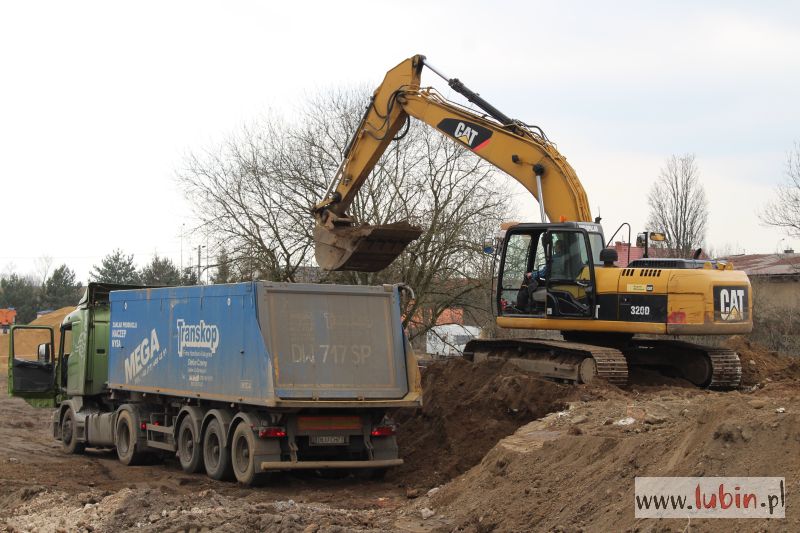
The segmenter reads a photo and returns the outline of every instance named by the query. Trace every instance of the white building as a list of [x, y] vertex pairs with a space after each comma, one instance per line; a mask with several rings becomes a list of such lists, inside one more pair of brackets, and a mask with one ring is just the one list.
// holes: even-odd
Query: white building
[[480, 332], [480, 328], [472, 326], [465, 326], [457, 324], [448, 324], [435, 326], [427, 332], [426, 352], [431, 355], [447, 357], [452, 356], [461, 356], [466, 343], [470, 340], [479, 336]]

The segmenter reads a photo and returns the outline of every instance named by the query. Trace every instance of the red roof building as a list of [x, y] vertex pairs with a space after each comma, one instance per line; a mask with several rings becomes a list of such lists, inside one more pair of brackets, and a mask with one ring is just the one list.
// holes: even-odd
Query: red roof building
[[743, 270], [750, 278], [768, 277], [772, 278], [779, 277], [800, 277], [800, 254], [791, 252], [792, 253], [760, 254], [734, 255], [724, 258], [732, 263], [735, 270]]

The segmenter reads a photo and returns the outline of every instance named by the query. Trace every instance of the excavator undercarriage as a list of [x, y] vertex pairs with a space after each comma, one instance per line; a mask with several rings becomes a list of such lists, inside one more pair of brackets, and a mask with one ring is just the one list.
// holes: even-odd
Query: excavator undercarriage
[[710, 347], [682, 341], [631, 338], [624, 341], [603, 339], [585, 338], [588, 343], [540, 339], [528, 339], [472, 340], [465, 346], [464, 357], [473, 362], [495, 359], [507, 360], [524, 369], [554, 380], [576, 383], [588, 383], [597, 378], [619, 386], [628, 385], [629, 369], [636, 367], [653, 369], [665, 375], [684, 379], [699, 387], [721, 390], [736, 389], [741, 382], [741, 365], [738, 355], [732, 350], [721, 347]]

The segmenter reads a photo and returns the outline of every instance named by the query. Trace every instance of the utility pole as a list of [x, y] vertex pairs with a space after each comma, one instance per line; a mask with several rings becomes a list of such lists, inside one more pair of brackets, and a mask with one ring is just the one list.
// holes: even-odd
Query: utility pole
[[183, 254], [183, 242], [185, 231], [185, 223], [182, 223], [181, 227], [180, 240], [181, 263], [180, 267], [181, 269], [181, 275], [185, 274], [184, 273]]
[[197, 270], [198, 284], [202, 283], [201, 282], [201, 254], [202, 246], [198, 244], [197, 251], [197, 256], [198, 260], [197, 265]]

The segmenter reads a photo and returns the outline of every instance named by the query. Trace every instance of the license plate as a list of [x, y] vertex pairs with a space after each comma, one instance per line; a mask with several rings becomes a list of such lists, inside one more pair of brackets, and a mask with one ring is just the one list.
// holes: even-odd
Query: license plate
[[349, 440], [348, 436], [342, 435], [320, 435], [316, 436], [310, 436], [310, 444], [313, 446], [342, 445], [347, 445]]

